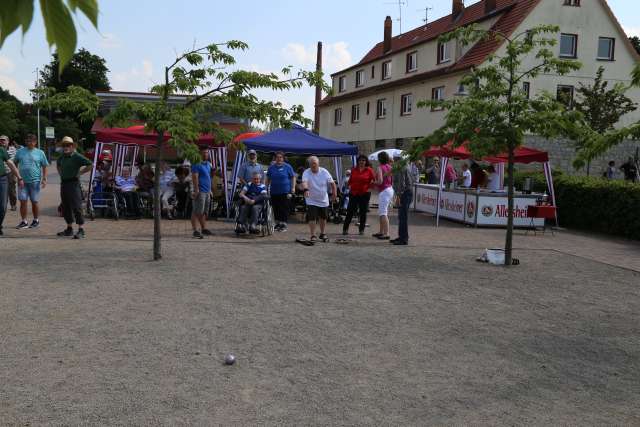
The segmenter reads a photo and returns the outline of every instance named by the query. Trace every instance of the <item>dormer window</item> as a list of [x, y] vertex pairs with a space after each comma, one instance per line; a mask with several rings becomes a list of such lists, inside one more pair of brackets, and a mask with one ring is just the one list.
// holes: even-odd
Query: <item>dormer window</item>
[[345, 92], [346, 90], [346, 76], [340, 76], [338, 82], [338, 91], [341, 92]]
[[580, 7], [580, 0], [564, 0], [564, 6], [569, 6]]
[[364, 70], [360, 70], [356, 72], [355, 79], [355, 87], [358, 88], [364, 86], [365, 73]]
[[445, 63], [450, 61], [450, 55], [449, 48], [447, 43], [438, 43], [437, 54], [437, 63], [440, 64]]

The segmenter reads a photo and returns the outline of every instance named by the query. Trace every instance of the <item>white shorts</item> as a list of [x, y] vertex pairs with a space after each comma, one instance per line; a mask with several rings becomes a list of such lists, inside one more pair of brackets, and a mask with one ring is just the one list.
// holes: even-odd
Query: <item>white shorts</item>
[[389, 208], [393, 201], [394, 195], [394, 191], [392, 187], [390, 187], [379, 193], [378, 198], [378, 216], [387, 216]]

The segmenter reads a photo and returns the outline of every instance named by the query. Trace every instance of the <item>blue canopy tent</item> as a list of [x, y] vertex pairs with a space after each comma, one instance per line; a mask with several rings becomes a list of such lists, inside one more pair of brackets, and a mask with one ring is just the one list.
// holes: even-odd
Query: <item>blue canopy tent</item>
[[[358, 151], [357, 147], [322, 137], [299, 125], [295, 125], [290, 129], [278, 129], [274, 131], [242, 140], [246, 150], [252, 150], [265, 153], [274, 153], [280, 151], [292, 155], [313, 155], [321, 157], [332, 157], [339, 188], [342, 184], [342, 156], [350, 156], [354, 165]], [[236, 188], [239, 170], [245, 159], [245, 151], [238, 150], [236, 157], [232, 178], [232, 188]]]

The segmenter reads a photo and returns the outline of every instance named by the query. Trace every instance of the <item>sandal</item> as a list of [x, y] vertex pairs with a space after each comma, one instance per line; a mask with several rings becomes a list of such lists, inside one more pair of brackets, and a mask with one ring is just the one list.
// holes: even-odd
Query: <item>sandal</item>
[[319, 237], [319, 239], [323, 242], [328, 242], [329, 240], [328, 236], [325, 234], [321, 234]]
[[318, 241], [318, 237], [314, 235], [313, 234], [309, 240], [310, 242], [314, 243]]

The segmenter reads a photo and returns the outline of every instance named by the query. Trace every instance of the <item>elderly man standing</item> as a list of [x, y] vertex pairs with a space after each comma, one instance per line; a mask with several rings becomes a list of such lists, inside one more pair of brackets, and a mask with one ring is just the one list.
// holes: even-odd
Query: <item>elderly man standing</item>
[[248, 160], [242, 164], [238, 175], [240, 182], [243, 186], [251, 183], [253, 176], [256, 172], [260, 174], [261, 180], [265, 179], [264, 178], [264, 170], [262, 165], [257, 162], [257, 152], [254, 150], [249, 150], [247, 153]]
[[305, 201], [307, 206], [307, 219], [309, 226], [311, 236], [310, 241], [315, 243], [318, 239], [315, 233], [316, 229], [316, 223], [320, 224], [320, 234], [319, 239], [326, 242], [328, 238], [325, 231], [328, 213], [329, 199], [327, 188], [330, 187], [331, 193], [330, 197], [332, 202], [336, 200], [337, 190], [335, 182], [329, 172], [324, 168], [320, 167], [318, 157], [312, 156], [308, 159], [310, 167], [303, 173], [302, 180]]
[[22, 183], [22, 179], [18, 170], [10, 158], [4, 146], [0, 144], [0, 236], [3, 235], [2, 226], [6, 211], [8, 196], [8, 179], [9, 171], [13, 173]]
[[209, 236], [213, 234], [206, 228], [206, 221], [211, 198], [212, 184], [212, 175], [213, 167], [209, 159], [209, 151], [207, 147], [201, 147], [200, 152], [203, 161], [192, 166], [191, 170], [192, 174], [193, 190], [192, 196], [193, 200], [192, 215], [191, 220], [193, 231], [193, 237], [199, 239], [203, 239], [203, 236]]
[[[83, 228], [84, 222], [82, 211], [82, 196], [79, 176], [92, 170], [92, 162], [87, 158], [76, 152], [76, 145], [71, 137], [65, 136], [61, 142], [63, 153], [57, 162], [57, 169], [60, 176], [61, 182], [60, 192], [64, 218], [67, 226], [65, 230], [58, 233], [58, 237], [72, 237], [77, 240], [86, 236]], [[78, 228], [77, 234], [73, 235], [73, 226], [74, 218]]]
[[396, 167], [393, 174], [393, 187], [396, 198], [396, 203], [399, 205], [398, 218], [399, 223], [398, 228], [398, 238], [390, 241], [394, 245], [408, 245], [409, 238], [408, 229], [408, 216], [409, 210], [413, 197], [413, 188], [415, 184], [415, 179], [414, 175], [411, 171], [410, 164], [398, 165], [401, 161], [396, 158]]
[[[11, 211], [16, 211], [17, 201], [17, 194], [16, 190], [17, 182], [17, 178], [16, 174], [12, 173], [7, 173], [8, 185], [8, 194]], [[17, 150], [15, 146], [5, 134], [0, 137], [0, 147], [5, 148], [9, 157], [9, 160], [14, 161]], [[7, 168], [5, 166], [5, 171]]]
[[[16, 156], [14, 161], [17, 165], [22, 178], [19, 182], [19, 193], [21, 221], [16, 228], [18, 229], [37, 228], [39, 225], [39, 209], [40, 189], [46, 187], [47, 179], [47, 169], [49, 163], [44, 152], [36, 147], [37, 141], [35, 134], [28, 134], [26, 140], [26, 146], [17, 151]], [[29, 200], [31, 201], [33, 217], [31, 224], [27, 223], [27, 209]]]

